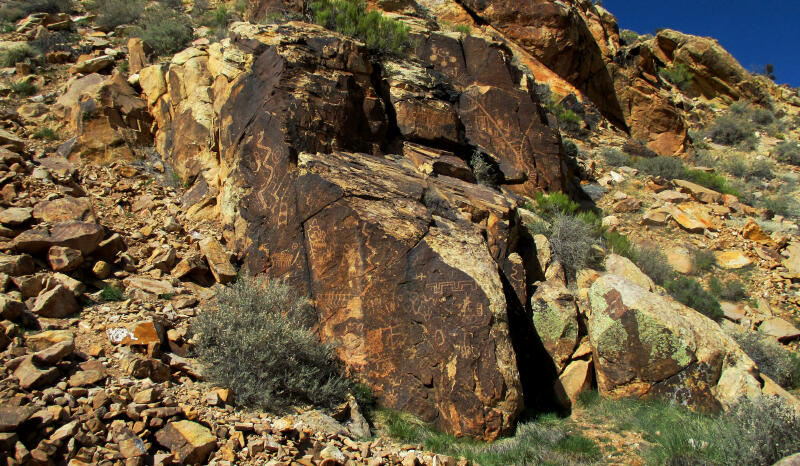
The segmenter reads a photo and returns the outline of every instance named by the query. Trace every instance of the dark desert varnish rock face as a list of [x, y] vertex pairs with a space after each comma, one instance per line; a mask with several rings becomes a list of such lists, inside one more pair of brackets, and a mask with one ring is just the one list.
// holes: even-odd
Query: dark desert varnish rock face
[[[566, 177], [560, 138], [535, 97], [501, 46], [480, 39], [434, 34], [419, 37], [411, 59], [377, 61], [359, 43], [314, 26], [294, 23], [260, 30], [247, 24], [234, 32], [234, 51], [251, 55], [253, 65], [230, 81], [205, 69], [206, 77], [191, 79], [211, 83], [218, 113], [213, 134], [194, 132], [196, 144], [176, 143], [174, 118], [185, 120], [180, 126], [199, 128], [169, 95], [186, 83], [187, 69], [214, 59], [195, 57], [166, 71], [167, 90], [152, 105], [161, 129], [157, 135], [186, 179], [199, 179], [186, 201], [198, 206], [213, 196], [226, 226], [226, 243], [237, 252], [247, 273], [285, 280], [312, 298], [319, 315], [319, 331], [324, 340], [335, 342], [349, 372], [369, 385], [384, 405], [413, 412], [454, 434], [490, 439], [509, 431], [525, 404], [514, 344], [508, 325], [509, 300], [524, 311], [526, 272], [537, 268], [522, 249], [523, 241], [511, 192], [530, 195], [542, 189], [563, 189]], [[475, 183], [467, 163], [478, 150], [501, 175], [499, 181], [509, 194]], [[198, 146], [209, 145], [218, 155], [193, 164]]]

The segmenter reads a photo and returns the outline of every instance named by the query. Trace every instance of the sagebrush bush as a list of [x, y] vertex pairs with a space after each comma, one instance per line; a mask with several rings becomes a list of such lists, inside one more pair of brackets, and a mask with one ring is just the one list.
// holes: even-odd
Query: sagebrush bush
[[711, 271], [717, 264], [716, 257], [713, 252], [705, 249], [695, 249], [692, 254], [692, 261], [694, 273], [703, 273]]
[[711, 293], [721, 299], [729, 301], [739, 301], [747, 297], [747, 292], [745, 286], [741, 281], [734, 279], [723, 282], [716, 277], [712, 277], [709, 282], [709, 289]]
[[483, 154], [479, 151], [474, 151], [470, 161], [470, 165], [477, 182], [484, 185], [494, 187], [499, 185], [502, 181], [502, 174], [489, 160], [488, 156]]
[[594, 227], [574, 216], [558, 213], [553, 217], [548, 237], [554, 257], [562, 264], [567, 272], [572, 276], [579, 270], [586, 267], [592, 260], [592, 249], [597, 243]]
[[685, 65], [681, 63], [677, 63], [669, 68], [662, 68], [659, 73], [661, 77], [675, 85], [680, 90], [685, 91], [691, 88], [693, 77], [693, 75]]
[[735, 177], [748, 181], [761, 179], [768, 180], [773, 178], [773, 170], [774, 166], [769, 160], [763, 159], [758, 159], [753, 161], [749, 161], [744, 154], [738, 153], [733, 153], [726, 158], [722, 163], [722, 167], [726, 172]]
[[732, 112], [729, 112], [716, 118], [708, 131], [708, 136], [716, 143], [730, 146], [743, 145], [747, 147], [753, 147], [755, 138], [753, 125], [744, 117]]
[[800, 144], [795, 141], [789, 141], [778, 144], [773, 151], [773, 156], [780, 162], [797, 166], [800, 166]]
[[641, 432], [650, 446], [644, 451], [649, 465], [654, 466], [769, 466], [800, 449], [800, 438], [797, 434], [800, 424], [800, 415], [782, 399], [767, 397], [752, 400], [742, 399], [728, 411], [717, 415], [702, 414], [673, 403], [654, 400], [643, 401], [638, 399], [604, 400], [595, 397], [594, 405], [586, 407], [593, 416], [611, 418], [618, 428]]
[[755, 204], [759, 207], [766, 209], [774, 214], [786, 217], [800, 217], [800, 204], [797, 200], [790, 196], [784, 195], [778, 195], [774, 196], [763, 196], [760, 198], [756, 199]]
[[140, 18], [145, 8], [145, 4], [144, 0], [90, 0], [87, 4], [87, 9], [97, 15], [95, 23], [98, 27], [111, 31], [120, 25], [133, 24]]
[[608, 165], [614, 167], [629, 166], [633, 163], [631, 157], [627, 154], [617, 149], [611, 148], [606, 148], [602, 150], [601, 155], [605, 161]]
[[791, 406], [779, 398], [765, 397], [754, 400], [743, 400], [721, 417], [723, 424], [719, 431], [719, 444], [725, 451], [725, 464], [733, 466], [771, 466], [782, 458], [800, 451], [800, 414]]
[[635, 167], [644, 173], [653, 176], [658, 176], [668, 180], [682, 177], [684, 173], [685, 169], [683, 161], [677, 157], [670, 157], [661, 156], [653, 158], [641, 158], [636, 162]]
[[51, 13], [66, 13], [71, 12], [74, 6], [72, 0], [11, 0], [0, 7], [0, 19], [7, 21], [13, 22], [32, 13], [38, 13], [42, 12]]
[[636, 248], [634, 261], [641, 271], [647, 275], [657, 284], [662, 286], [675, 277], [675, 273], [669, 263], [665, 254], [660, 250], [650, 247]]
[[26, 80], [15, 83], [11, 83], [10, 87], [13, 94], [14, 94], [20, 97], [28, 97], [36, 94], [38, 88], [31, 82]]
[[351, 384], [340, 375], [340, 364], [334, 355], [332, 346], [320, 343], [311, 330], [316, 318], [307, 300], [298, 296], [288, 285], [272, 281], [264, 286], [253, 279], [242, 279], [217, 294], [217, 310], [204, 311], [195, 321], [193, 329], [197, 336], [196, 353], [206, 368], [206, 374], [213, 382], [233, 389], [238, 402], [244, 406], [280, 411], [297, 404], [310, 404], [330, 407], [344, 400]]
[[719, 301], [698, 282], [690, 278], [681, 276], [667, 282], [664, 286], [673, 298], [714, 320], [719, 320], [724, 316]]
[[27, 44], [22, 44], [0, 49], [0, 67], [12, 67], [21, 62], [29, 58], [32, 58], [36, 56], [36, 51]]
[[367, 11], [366, 4], [363, 0], [316, 0], [309, 5], [309, 10], [314, 21], [321, 26], [358, 39], [366, 44], [368, 48], [376, 52], [386, 54], [400, 54], [410, 45], [409, 38], [409, 27], [399, 21], [385, 17], [379, 10]]
[[162, 6], [156, 5], [147, 8], [144, 13], [138, 20], [133, 34], [141, 39], [159, 56], [173, 54], [185, 48], [193, 38], [193, 29], [187, 15]]
[[736, 331], [732, 335], [742, 349], [758, 366], [760, 371], [786, 389], [800, 388], [800, 358], [792, 351], [768, 337], [755, 332], [743, 331]]

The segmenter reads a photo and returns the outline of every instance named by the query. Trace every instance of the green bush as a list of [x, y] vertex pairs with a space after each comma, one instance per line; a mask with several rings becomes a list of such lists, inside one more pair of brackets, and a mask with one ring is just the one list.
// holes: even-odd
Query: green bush
[[693, 78], [693, 75], [683, 63], [677, 63], [669, 68], [661, 68], [660, 73], [661, 77], [675, 85], [679, 89], [683, 91], [688, 90], [691, 86]]
[[769, 180], [773, 178], [773, 170], [774, 166], [769, 160], [763, 159], [758, 159], [751, 162], [741, 153], [735, 153], [726, 158], [722, 164], [722, 168], [728, 173], [733, 176], [747, 181], [760, 179], [765, 180]]
[[773, 156], [780, 162], [797, 166], [800, 166], [800, 145], [795, 140], [778, 144], [773, 151]]
[[311, 404], [330, 407], [343, 401], [351, 384], [340, 375], [340, 364], [334, 355], [332, 346], [321, 344], [311, 330], [316, 320], [308, 301], [297, 296], [288, 285], [272, 281], [264, 286], [252, 279], [242, 279], [217, 294], [218, 309], [203, 312], [195, 321], [193, 329], [197, 334], [196, 354], [205, 365], [207, 375], [212, 382], [233, 389], [239, 403], [245, 406], [280, 411], [298, 404]]
[[217, 33], [219, 35], [227, 29], [228, 25], [232, 20], [232, 16], [226, 5], [223, 4], [218, 6], [217, 8], [207, 13], [204, 19], [203, 24], [208, 27], [214, 29]]
[[639, 41], [639, 34], [634, 31], [626, 29], [623, 29], [620, 33], [620, 39], [623, 45], [632, 45]]
[[731, 185], [725, 177], [712, 172], [708, 172], [700, 170], [685, 170], [683, 174], [684, 178], [695, 183], [715, 191], [725, 194], [731, 194], [738, 197], [742, 194]]
[[732, 112], [729, 112], [716, 118], [708, 132], [708, 136], [716, 143], [730, 146], [743, 145], [747, 147], [753, 147], [755, 138], [753, 125], [744, 117]]
[[683, 161], [678, 157], [665, 157], [661, 156], [653, 158], [642, 158], [637, 161], [634, 167], [645, 173], [652, 176], [658, 176], [668, 180], [682, 177], [685, 170]]
[[377, 10], [367, 12], [365, 2], [361, 0], [318, 0], [312, 2], [309, 7], [313, 20], [318, 24], [327, 28], [358, 39], [366, 44], [368, 48], [378, 53], [387, 54], [400, 54], [410, 45], [409, 36], [409, 28], [402, 22], [385, 17]]
[[568, 195], [560, 192], [556, 192], [548, 194], [541, 192], [537, 192], [534, 197], [535, 206], [530, 209], [539, 213], [548, 220], [558, 214], [573, 215], [577, 212], [579, 205], [570, 199]]
[[144, 13], [139, 19], [133, 34], [141, 39], [156, 53], [161, 56], [175, 53], [185, 48], [193, 38], [193, 30], [189, 19], [186, 15], [156, 4], [147, 8]]
[[647, 275], [657, 284], [662, 286], [675, 277], [675, 272], [669, 264], [666, 255], [661, 251], [657, 249], [649, 247], [644, 247], [635, 249], [635, 256], [634, 261], [641, 271]]
[[562, 107], [557, 115], [560, 127], [568, 131], [577, 131], [581, 129], [581, 124], [583, 121], [581, 117], [571, 109], [565, 109]]
[[709, 289], [714, 296], [727, 301], [739, 301], [745, 299], [747, 296], [746, 288], [742, 282], [738, 280], [729, 280], [724, 282], [715, 277], [711, 277], [709, 284]]
[[33, 133], [32, 137], [35, 139], [43, 139], [52, 141], [58, 139], [58, 134], [52, 129], [48, 127], [43, 127], [38, 129]]
[[108, 285], [101, 290], [100, 295], [100, 299], [105, 302], [110, 302], [123, 301], [124, 297], [123, 291], [114, 286]]
[[98, 27], [111, 31], [120, 25], [133, 24], [140, 18], [145, 8], [145, 0], [90, 0], [87, 4], [87, 9], [97, 15], [95, 23]]
[[693, 279], [686, 277], [678, 277], [667, 282], [664, 286], [673, 298], [714, 320], [719, 320], [724, 316], [719, 301], [703, 287], [700, 283]]
[[605, 161], [608, 165], [613, 167], [630, 166], [632, 165], [632, 161], [631, 157], [627, 154], [617, 149], [610, 148], [602, 149], [601, 155]]
[[33, 48], [26, 44], [20, 44], [22, 45], [17, 45], [6, 48], [0, 49], [0, 67], [12, 67], [21, 62], [29, 58], [32, 58], [36, 56], [36, 52]]
[[800, 217], [800, 203], [791, 196], [781, 195], [776, 196], [766, 196], [756, 199], [755, 204], [759, 207], [766, 209], [774, 214], [786, 217]]
[[771, 339], [755, 332], [743, 331], [737, 331], [732, 335], [742, 349], [758, 366], [760, 371], [772, 379], [781, 386], [787, 389], [800, 388], [800, 358], [794, 352]]
[[635, 259], [635, 247], [626, 236], [616, 232], [604, 232], [603, 236], [606, 246], [610, 252], [632, 259]]
[[703, 273], [710, 272], [717, 264], [716, 257], [713, 252], [705, 249], [698, 249], [693, 251], [692, 257], [693, 269], [696, 273]]
[[10, 85], [12, 93], [20, 97], [27, 97], [37, 94], [38, 88], [34, 84], [29, 81], [25, 80]]

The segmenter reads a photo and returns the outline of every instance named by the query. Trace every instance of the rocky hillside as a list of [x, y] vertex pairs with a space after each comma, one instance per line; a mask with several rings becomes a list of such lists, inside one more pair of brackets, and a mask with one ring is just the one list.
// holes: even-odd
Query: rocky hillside
[[[605, 399], [661, 399], [704, 413], [735, 412], [743, 402], [777, 401], [790, 416], [800, 417], [800, 329], [800, 198], [800, 97], [797, 91], [748, 72], [715, 41], [665, 29], [650, 37], [620, 30], [612, 14], [589, 1], [377, 0], [335, 21], [328, 15], [346, 3], [261, 0], [215, 4], [173, 1], [44, 2], [0, 1], [0, 205], [0, 363], [0, 465], [160, 464], [450, 465], [489, 461], [464, 451], [402, 444], [384, 419], [402, 411], [447, 434], [490, 442], [513, 434], [524, 412], [567, 415], [609, 454], [591, 464], [640, 464], [648, 443], [630, 442], [591, 422], [579, 400], [595, 390]], [[208, 374], [196, 352], [195, 317], [216, 310], [220, 289], [251, 275], [257, 284], [284, 282], [313, 305], [313, 335], [333, 348], [347, 378], [364, 384], [382, 410], [373, 416], [351, 396], [332, 411], [298, 405], [291, 414], [237, 403], [237, 394]], [[796, 453], [800, 446], [790, 441], [769, 454]]]

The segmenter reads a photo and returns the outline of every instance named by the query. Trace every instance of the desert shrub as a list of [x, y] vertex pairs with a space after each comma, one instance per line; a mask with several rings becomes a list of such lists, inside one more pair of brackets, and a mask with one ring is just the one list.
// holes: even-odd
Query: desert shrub
[[773, 151], [773, 155], [778, 161], [796, 166], [800, 166], [800, 144], [795, 141], [791, 141], [778, 144]]
[[776, 118], [774, 112], [764, 108], [757, 107], [752, 110], [751, 114], [751, 118], [754, 123], [760, 127], [766, 127], [776, 122]]
[[800, 413], [780, 399], [763, 397], [755, 400], [743, 400], [722, 417], [722, 425], [719, 434], [719, 445], [725, 449], [725, 463], [734, 466], [770, 466], [783, 458], [800, 450]]
[[683, 91], [688, 90], [691, 86], [693, 78], [693, 75], [683, 63], [677, 63], [669, 68], [661, 68], [660, 73], [661, 77], [675, 85], [679, 89]]
[[755, 204], [759, 207], [766, 209], [774, 214], [786, 217], [800, 217], [800, 204], [797, 200], [790, 196], [782, 195], [778, 195], [774, 196], [764, 196], [760, 198], [757, 198]]
[[39, 36], [32, 41], [30, 41], [30, 45], [36, 50], [42, 54], [54, 51], [66, 51], [71, 52], [73, 48], [80, 40], [80, 35], [65, 31], [55, 31], [54, 33]]
[[714, 320], [719, 320], [724, 316], [719, 301], [698, 282], [690, 278], [681, 276], [667, 282], [664, 286], [673, 298]]
[[25, 60], [36, 56], [35, 50], [27, 44], [22, 44], [0, 49], [0, 67], [14, 67], [16, 64]]
[[495, 165], [489, 161], [487, 156], [476, 150], [473, 154], [470, 160], [470, 165], [476, 180], [481, 184], [488, 186], [498, 186], [502, 181], [502, 174]]
[[731, 194], [739, 197], [741, 194], [735, 187], [731, 185], [725, 177], [712, 172], [708, 172], [700, 170], [684, 170], [683, 177], [690, 181], [705, 187], [724, 194]]
[[623, 29], [620, 33], [620, 38], [621, 42], [625, 45], [631, 45], [635, 43], [639, 40], [639, 34], [634, 31], [626, 29]]
[[316, 319], [306, 299], [298, 297], [288, 285], [274, 281], [263, 286], [252, 279], [242, 279], [217, 294], [218, 309], [204, 312], [195, 320], [193, 329], [197, 334], [196, 354], [205, 365], [208, 377], [215, 383], [232, 388], [240, 405], [280, 411], [297, 404], [311, 404], [323, 406], [332, 406], [344, 400], [350, 383], [340, 375], [340, 364], [335, 357], [331, 346], [320, 343], [311, 330]]
[[652, 158], [659, 157], [657, 153], [649, 148], [644, 141], [630, 139], [624, 143], [622, 148], [624, 152], [633, 156], [640, 157], [648, 158]]
[[183, 0], [157, 0], [159, 4], [165, 7], [178, 11], [182, 11], [185, 7]]
[[402, 22], [385, 17], [381, 12], [375, 10], [367, 12], [364, 0], [317, 0], [310, 3], [309, 10], [314, 21], [320, 25], [343, 34], [357, 38], [366, 44], [373, 51], [384, 54], [400, 54], [409, 44], [409, 28]]
[[735, 177], [749, 181], [759, 179], [768, 180], [773, 178], [773, 170], [774, 166], [769, 160], [763, 159], [758, 159], [751, 162], [741, 153], [735, 153], [726, 158], [722, 163], [722, 167], [726, 172]]
[[539, 213], [548, 220], [558, 214], [573, 215], [578, 211], [579, 205], [570, 199], [568, 195], [560, 192], [556, 192], [548, 194], [537, 192], [534, 197], [535, 206], [530, 209]]
[[34, 84], [26, 80], [10, 84], [12, 93], [20, 97], [28, 97], [34, 95], [39, 90]]
[[669, 264], [666, 255], [660, 250], [650, 247], [642, 247], [637, 249], [636, 247], [634, 261], [641, 271], [647, 275], [657, 284], [662, 286], [666, 283], [674, 278], [675, 272]]
[[752, 147], [755, 138], [753, 125], [744, 117], [733, 112], [729, 112], [716, 118], [708, 131], [708, 136], [716, 143], [730, 146], [743, 145], [748, 147]]
[[743, 331], [737, 331], [732, 335], [742, 349], [758, 366], [760, 371], [786, 389], [800, 388], [800, 358], [795, 353], [769, 338], [755, 332]]
[[222, 4], [213, 10], [208, 12], [205, 16], [203, 23], [204, 25], [217, 31], [218, 35], [227, 29], [228, 24], [232, 21], [232, 16], [226, 5]]
[[38, 129], [33, 133], [32, 137], [35, 139], [43, 139], [52, 141], [58, 139], [58, 134], [52, 129], [48, 127], [43, 127]]
[[557, 115], [560, 127], [568, 131], [578, 131], [583, 120], [580, 116], [571, 109], [567, 109], [561, 108]]
[[713, 252], [705, 249], [698, 249], [693, 251], [692, 256], [692, 262], [695, 273], [703, 273], [711, 271], [717, 264], [716, 257]]
[[721, 299], [729, 301], [739, 301], [746, 298], [747, 294], [745, 286], [741, 281], [733, 279], [724, 282], [716, 277], [712, 277], [709, 282], [709, 289], [713, 295]]
[[122, 301], [124, 297], [124, 294], [122, 290], [114, 286], [106, 285], [101, 291], [99, 296], [101, 300], [105, 302], [109, 302]]
[[144, 13], [138, 21], [134, 34], [139, 37], [158, 55], [169, 55], [184, 49], [193, 38], [193, 30], [189, 19], [186, 15], [158, 5], [147, 8]]
[[592, 260], [592, 249], [597, 243], [593, 226], [573, 216], [557, 213], [553, 219], [548, 236], [554, 256], [564, 267], [567, 272], [572, 276], [579, 270], [586, 267]]
[[631, 259], [635, 259], [635, 248], [633, 244], [626, 236], [616, 232], [603, 232], [603, 238], [607, 249], [611, 252]]
[[0, 7], [0, 18], [10, 22], [13, 22], [32, 13], [42, 12], [53, 13], [66, 13], [72, 11], [73, 7], [73, 0], [13, 0]]
[[601, 155], [607, 164], [612, 167], [629, 166], [632, 164], [632, 160], [629, 155], [617, 149], [610, 148], [602, 149]]
[[142, 0], [90, 0], [87, 4], [87, 9], [97, 15], [95, 23], [98, 27], [108, 30], [113, 30], [120, 25], [129, 24], [134, 24], [141, 16], [144, 10], [145, 2]]
[[641, 158], [636, 163], [636, 168], [645, 173], [652, 176], [658, 176], [668, 180], [679, 178], [684, 174], [684, 165], [682, 160], [677, 157], [656, 157], [654, 158]]
[[646, 452], [649, 465], [677, 466], [769, 466], [800, 449], [800, 437], [796, 434], [800, 426], [800, 416], [794, 409], [778, 398], [764, 397], [753, 400], [742, 399], [727, 412], [717, 415], [697, 413], [679, 405], [656, 400], [646, 401], [632, 399], [614, 400], [598, 400], [588, 408], [595, 417], [609, 418], [621, 429], [640, 431], [650, 446]]

